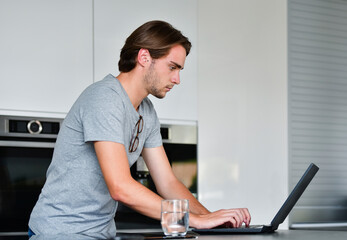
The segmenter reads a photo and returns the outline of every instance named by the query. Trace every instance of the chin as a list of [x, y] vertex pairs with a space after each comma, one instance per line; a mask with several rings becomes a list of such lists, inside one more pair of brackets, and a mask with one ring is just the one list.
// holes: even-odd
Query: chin
[[162, 99], [166, 96], [167, 92], [168, 91], [158, 91], [156, 88], [155, 91], [151, 91], [151, 92], [150, 94], [159, 99]]
[[167, 94], [155, 94], [157, 95], [152, 95], [159, 99], [163, 99], [166, 95]]
[[162, 96], [162, 95], [158, 96], [155, 96], [159, 99], [161, 99], [165, 98], [166, 95]]

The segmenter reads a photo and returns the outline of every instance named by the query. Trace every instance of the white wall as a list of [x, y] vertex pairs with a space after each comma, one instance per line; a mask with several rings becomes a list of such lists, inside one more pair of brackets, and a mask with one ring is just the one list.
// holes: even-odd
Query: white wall
[[198, 0], [198, 122], [199, 128], [199, 198], [211, 211], [221, 208], [246, 207], [250, 209], [254, 223], [269, 223], [282, 204], [288, 193], [287, 152], [287, 1], [283, 0], [232, 0]]

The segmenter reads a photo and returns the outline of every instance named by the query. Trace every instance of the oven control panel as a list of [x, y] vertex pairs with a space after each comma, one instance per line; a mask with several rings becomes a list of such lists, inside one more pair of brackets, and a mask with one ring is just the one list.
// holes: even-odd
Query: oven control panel
[[41, 136], [48, 137], [52, 137], [56, 138], [63, 120], [62, 119], [38, 118], [27, 117], [9, 116], [0, 116], [0, 136], [13, 136], [30, 137]]
[[33, 120], [9, 120], [9, 132], [20, 133], [41, 134], [58, 134], [60, 126], [60, 122], [53, 122], [55, 121], [50, 122], [44, 121], [40, 121], [35, 119]]

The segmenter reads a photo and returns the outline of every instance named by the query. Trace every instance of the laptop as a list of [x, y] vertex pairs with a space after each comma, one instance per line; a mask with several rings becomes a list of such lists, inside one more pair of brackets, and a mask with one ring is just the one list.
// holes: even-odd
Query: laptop
[[270, 225], [250, 225], [249, 227], [233, 228], [223, 228], [201, 229], [191, 229], [195, 232], [201, 234], [217, 234], [248, 233], [271, 233], [278, 229], [278, 227], [286, 218], [309, 184], [319, 169], [315, 164], [311, 163], [299, 181], [286, 200], [282, 206], [273, 219]]

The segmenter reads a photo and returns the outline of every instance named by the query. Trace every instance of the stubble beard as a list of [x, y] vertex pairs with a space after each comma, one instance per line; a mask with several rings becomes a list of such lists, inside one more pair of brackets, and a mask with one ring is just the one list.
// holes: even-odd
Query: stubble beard
[[148, 87], [148, 92], [152, 95], [160, 99], [164, 98], [166, 94], [166, 93], [162, 91], [157, 87], [160, 86], [160, 80], [157, 75], [154, 69], [154, 65], [155, 63], [156, 62], [152, 61], [148, 71], [144, 77], [144, 81]]

